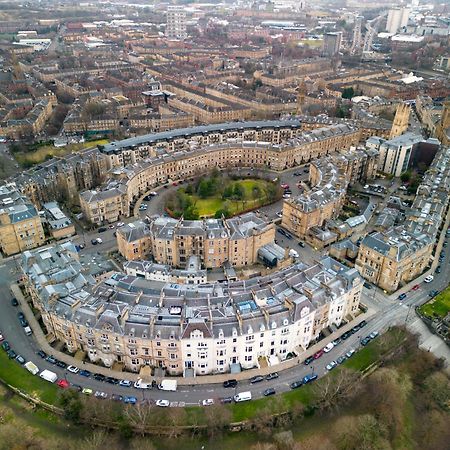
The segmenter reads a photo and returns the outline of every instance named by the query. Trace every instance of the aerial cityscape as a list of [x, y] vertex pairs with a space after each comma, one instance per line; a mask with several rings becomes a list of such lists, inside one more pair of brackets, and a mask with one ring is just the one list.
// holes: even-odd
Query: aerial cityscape
[[361, 0], [226, 0], [203, 3], [191, 0], [145, 1], [0, 0], [0, 415], [0, 450], [115, 449], [386, 450], [395, 449], [448, 450], [450, 439], [450, 181], [450, 4], [443, 0]]

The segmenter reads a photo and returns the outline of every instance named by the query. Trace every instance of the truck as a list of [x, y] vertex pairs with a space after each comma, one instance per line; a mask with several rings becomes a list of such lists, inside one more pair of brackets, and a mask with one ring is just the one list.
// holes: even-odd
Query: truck
[[250, 391], [245, 391], [247, 392], [242, 392], [237, 394], [234, 396], [234, 400], [236, 403], [239, 402], [249, 401], [252, 399], [252, 395]]
[[46, 369], [42, 371], [39, 376], [45, 380], [52, 383], [55, 383], [57, 379], [57, 374]]
[[39, 369], [33, 362], [29, 361], [25, 363], [24, 366], [28, 371], [34, 375], [36, 375], [38, 372], [39, 374]]
[[24, 327], [24, 331], [27, 336], [30, 336], [32, 333], [32, 331], [30, 327], [29, 326], [25, 326], [27, 327]]
[[176, 391], [177, 387], [177, 380], [169, 380], [165, 379], [167, 380], [162, 380], [160, 384], [158, 385], [158, 389], [166, 391]]

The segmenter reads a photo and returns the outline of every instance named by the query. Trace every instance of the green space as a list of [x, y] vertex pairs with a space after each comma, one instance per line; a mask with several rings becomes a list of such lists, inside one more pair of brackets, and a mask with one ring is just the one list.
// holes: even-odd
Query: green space
[[240, 213], [254, 209], [273, 202], [281, 198], [281, 189], [276, 183], [267, 180], [250, 178], [244, 179], [237, 179], [215, 170], [209, 176], [200, 178], [180, 188], [167, 199], [166, 208], [174, 217], [183, 217], [187, 220], [193, 220], [203, 217], [231, 217]]
[[49, 143], [43, 145], [39, 144], [28, 145], [22, 145], [14, 144], [11, 146], [11, 150], [15, 158], [20, 165], [25, 168], [30, 167], [36, 164], [39, 164], [55, 156], [64, 156], [74, 152], [76, 152], [99, 145], [103, 145], [109, 142], [105, 139], [100, 139], [102, 140], [88, 141], [83, 143], [69, 144], [63, 147], [56, 147]]
[[9, 384], [17, 388], [35, 398], [38, 398], [47, 403], [52, 404], [56, 404], [57, 392], [57, 386], [33, 375], [18, 363], [14, 360], [11, 360], [3, 349], [0, 349], [0, 379]]
[[431, 319], [438, 318], [444, 318], [450, 311], [450, 288], [447, 288], [431, 300], [420, 307], [420, 312]]

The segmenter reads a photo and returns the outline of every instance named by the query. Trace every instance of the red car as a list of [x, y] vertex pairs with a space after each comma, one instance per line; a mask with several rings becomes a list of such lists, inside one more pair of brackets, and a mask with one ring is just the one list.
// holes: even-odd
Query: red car
[[413, 291], [417, 291], [420, 287], [420, 285], [416, 285], [412, 287], [411, 290]]
[[320, 358], [324, 353], [324, 350], [322, 349], [320, 350], [313, 355], [313, 358], [316, 359]]
[[70, 383], [67, 380], [63, 379], [59, 379], [56, 384], [60, 387], [64, 389], [68, 388], [70, 387]]

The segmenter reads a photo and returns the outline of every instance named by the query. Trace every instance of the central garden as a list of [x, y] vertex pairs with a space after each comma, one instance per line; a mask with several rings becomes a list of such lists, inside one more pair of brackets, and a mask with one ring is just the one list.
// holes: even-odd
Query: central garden
[[274, 202], [280, 199], [282, 195], [282, 190], [278, 184], [269, 180], [253, 178], [240, 178], [214, 170], [210, 175], [198, 179], [180, 188], [167, 199], [166, 208], [170, 215], [177, 218], [182, 217], [187, 220], [193, 220], [206, 217], [227, 218]]

